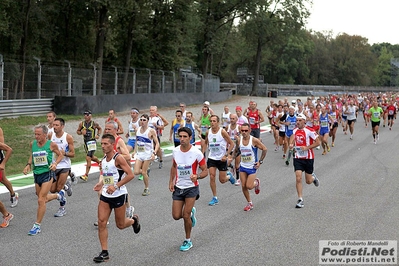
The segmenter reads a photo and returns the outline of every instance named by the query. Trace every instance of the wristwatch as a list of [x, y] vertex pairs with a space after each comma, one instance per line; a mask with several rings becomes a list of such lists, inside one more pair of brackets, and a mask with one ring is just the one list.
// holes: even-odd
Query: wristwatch
[[259, 160], [259, 163], [262, 164], [263, 164], [263, 160]]
[[117, 184], [114, 184], [114, 188], [117, 189], [119, 188]]

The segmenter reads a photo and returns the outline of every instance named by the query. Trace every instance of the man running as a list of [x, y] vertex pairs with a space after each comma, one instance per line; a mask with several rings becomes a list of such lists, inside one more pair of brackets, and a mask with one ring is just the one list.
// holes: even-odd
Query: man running
[[12, 153], [12, 148], [5, 144], [4, 140], [4, 136], [2, 128], [0, 128], [0, 183], [1, 183], [6, 187], [10, 194], [10, 200], [11, 204], [10, 207], [13, 208], [17, 206], [19, 198], [19, 193], [15, 192], [11, 183], [7, 178], [5, 172], [5, 165]]
[[[249, 124], [246, 123], [240, 126], [241, 137], [237, 139], [236, 153], [239, 151], [241, 155], [240, 170], [240, 175], [242, 190], [243, 194], [247, 201], [247, 205], [244, 207], [244, 211], [249, 211], [253, 209], [253, 204], [250, 195], [249, 190], [255, 189], [255, 194], [259, 194], [260, 190], [260, 180], [256, 177], [256, 173], [259, 168], [263, 162], [267, 152], [266, 146], [262, 143], [260, 139], [255, 137], [250, 134], [251, 128]], [[262, 150], [260, 160], [258, 160], [258, 149]]]
[[[192, 248], [191, 233], [192, 229], [196, 224], [196, 216], [195, 218], [196, 209], [194, 206], [195, 202], [199, 197], [199, 184], [198, 179], [204, 179], [208, 174], [205, 159], [201, 151], [190, 144], [190, 141], [192, 132], [190, 128], [186, 127], [178, 128], [178, 136], [180, 139], [180, 146], [173, 149], [173, 160], [170, 173], [169, 190], [173, 193], [172, 196], [173, 201], [172, 206], [172, 217], [176, 220], [183, 218], [184, 222], [185, 235], [185, 239], [180, 247], [180, 251], [187, 251]], [[198, 168], [202, 171], [198, 173]]]
[[102, 130], [98, 123], [94, 122], [92, 119], [92, 114], [90, 110], [86, 110], [84, 113], [84, 121], [80, 122], [76, 133], [79, 135], [83, 135], [84, 141], [84, 146], [86, 154], [86, 169], [85, 174], [80, 177], [83, 181], [87, 182], [89, 173], [91, 166], [91, 160], [99, 164], [100, 162], [98, 158], [94, 154], [96, 150], [97, 146], [96, 140], [100, 137]]
[[381, 117], [382, 117], [384, 112], [382, 108], [379, 106], [378, 105], [378, 101], [376, 100], [374, 100], [373, 105], [369, 110], [370, 118], [372, 127], [372, 131], [373, 141], [375, 145], [379, 139], [379, 129]]
[[116, 122], [118, 125], [118, 129], [117, 134], [119, 135], [123, 135], [124, 131], [121, 121], [116, 117], [116, 113], [112, 108], [110, 111], [109, 109], [109, 114], [107, 120], [106, 119], [105, 123], [112, 121], [110, 122]]
[[306, 115], [300, 114], [297, 117], [297, 128], [294, 129], [293, 133], [290, 138], [290, 142], [289, 146], [291, 150], [295, 148], [295, 154], [293, 162], [296, 179], [296, 186], [298, 197], [299, 198], [296, 205], [296, 208], [303, 208], [304, 204], [302, 192], [302, 172], [305, 172], [306, 183], [309, 184], [313, 183], [317, 188], [319, 185], [319, 181], [314, 172], [314, 154], [313, 149], [320, 145], [320, 141], [316, 132], [313, 130], [305, 126], [306, 119]]
[[234, 146], [234, 142], [230, 138], [226, 131], [219, 126], [220, 121], [218, 115], [212, 115], [210, 119], [211, 127], [207, 134], [205, 139], [205, 143], [209, 150], [209, 153], [207, 162], [207, 166], [209, 170], [210, 178], [210, 186], [212, 191], [213, 197], [209, 204], [211, 207], [219, 203], [217, 196], [216, 185], [216, 169], [220, 170], [219, 171], [219, 180], [222, 184], [228, 181], [235, 185], [235, 180], [233, 176], [227, 176], [227, 161], [229, 156], [231, 161], [231, 152]]
[[136, 133], [140, 125], [139, 122], [139, 109], [135, 108], [132, 108], [131, 111], [131, 121], [129, 122], [128, 129], [128, 133], [126, 133], [126, 138], [128, 138], [127, 147], [129, 151], [129, 153], [133, 151], [135, 146], [136, 138]]
[[102, 251], [100, 252], [99, 256], [93, 258], [93, 261], [97, 263], [104, 262], [109, 260], [108, 245], [108, 232], [107, 225], [112, 209], [114, 209], [115, 221], [117, 227], [121, 230], [132, 226], [135, 234], [139, 233], [141, 228], [139, 221], [139, 217], [136, 214], [131, 217], [125, 217], [126, 207], [125, 203], [127, 195], [127, 189], [125, 185], [134, 178], [132, 171], [125, 159], [114, 150], [115, 140], [114, 136], [107, 134], [103, 134], [101, 141], [102, 150], [105, 155], [101, 163], [103, 171], [103, 178], [93, 188], [94, 191], [101, 191], [100, 200], [98, 206], [98, 233]]
[[[57, 144], [59, 151], [63, 155], [63, 159], [57, 164], [56, 170], [54, 174], [54, 178], [53, 183], [50, 189], [50, 193], [55, 193], [59, 192], [63, 189], [66, 191], [68, 196], [72, 196], [72, 185], [70, 180], [66, 180], [71, 169], [71, 158], [75, 157], [74, 142], [73, 137], [69, 134], [64, 131], [65, 123], [64, 119], [60, 118], [56, 118], [53, 123], [53, 127], [54, 133], [52, 134], [51, 141]], [[58, 210], [54, 215], [56, 217], [62, 217], [66, 215], [65, 202], [61, 201], [60, 206]], [[55, 156], [53, 156], [53, 160], [55, 161]]]
[[[64, 157], [58, 148], [57, 144], [47, 139], [48, 133], [48, 128], [43, 125], [34, 127], [35, 139], [30, 145], [31, 153], [27, 164], [23, 170], [25, 176], [33, 167], [33, 171], [36, 194], [38, 198], [38, 205], [36, 222], [34, 224], [32, 228], [28, 233], [30, 235], [38, 235], [41, 231], [41, 223], [46, 211], [46, 203], [52, 200], [56, 199], [65, 205], [66, 201], [64, 190], [53, 194], [49, 193], [54, 177], [54, 171], [56, 171], [58, 165]], [[53, 161], [53, 153], [56, 157], [57, 160]]]

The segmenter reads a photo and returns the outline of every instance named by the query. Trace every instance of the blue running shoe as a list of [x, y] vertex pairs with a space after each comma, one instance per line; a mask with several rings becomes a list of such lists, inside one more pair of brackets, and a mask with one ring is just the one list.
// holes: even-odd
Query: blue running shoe
[[227, 175], [229, 178], [230, 183], [234, 185], [236, 181], [234, 177], [230, 171], [229, 172], [228, 170]]
[[59, 196], [58, 201], [64, 206], [66, 203], [65, 191], [62, 189], [59, 193], [58, 191]]
[[187, 251], [193, 247], [193, 245], [191, 241], [186, 241], [186, 239], [180, 247], [180, 251]]
[[40, 225], [39, 225], [35, 223], [32, 228], [28, 233], [28, 235], [33, 235], [31, 236], [39, 234], [41, 232]]
[[194, 207], [193, 206], [191, 213], [192, 228], [193, 227], [195, 227], [197, 220], [195, 216], [196, 212], [196, 208]]
[[209, 203], [210, 206], [213, 206], [218, 204], [219, 202], [217, 198], [215, 197], [213, 197], [211, 201]]

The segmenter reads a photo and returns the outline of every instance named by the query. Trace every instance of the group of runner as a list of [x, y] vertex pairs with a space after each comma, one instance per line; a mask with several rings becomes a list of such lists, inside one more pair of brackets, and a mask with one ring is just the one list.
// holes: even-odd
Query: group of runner
[[[169, 188], [173, 197], [172, 216], [176, 221], [183, 218], [186, 237], [179, 250], [186, 251], [192, 247], [191, 230], [196, 223], [194, 202], [199, 196], [199, 180], [210, 175], [210, 185], [213, 196], [208, 205], [213, 206], [219, 203], [216, 184], [217, 170], [220, 183], [228, 182], [241, 187], [246, 201], [244, 211], [251, 211], [254, 207], [249, 191], [253, 189], [257, 195], [260, 191], [260, 180], [256, 175], [267, 153], [267, 149], [260, 138], [260, 127], [267, 117], [271, 126], [271, 132], [275, 139], [276, 151], [282, 150], [286, 165], [290, 164], [292, 157], [296, 180], [298, 200], [295, 206], [299, 208], [304, 207], [302, 192], [302, 176], [304, 171], [306, 183], [319, 186], [319, 181], [314, 172], [314, 148], [322, 147], [322, 155], [327, 154], [335, 144], [336, 131], [341, 127], [344, 134], [350, 134], [350, 139], [354, 138], [354, 125], [362, 111], [365, 127], [371, 123], [374, 144], [378, 141], [380, 120], [391, 129], [396, 118], [397, 102], [394, 94], [385, 94], [333, 95], [318, 98], [310, 97], [304, 103], [300, 99], [290, 102], [286, 98], [276, 103], [270, 101], [265, 117], [255, 101], [250, 101], [247, 107], [236, 106], [234, 114], [227, 105], [220, 116], [216, 115], [206, 100], [201, 108], [201, 116], [196, 123], [192, 112], [186, 110], [186, 105], [181, 103], [171, 124], [169, 140], [174, 143], [173, 157], [170, 175]], [[100, 178], [93, 189], [99, 192], [98, 220], [99, 238], [103, 250], [93, 261], [101, 262], [109, 259], [107, 243], [107, 225], [112, 209], [114, 209], [117, 227], [121, 229], [132, 226], [135, 233], [140, 231], [139, 219], [129, 201], [126, 184], [136, 176], [142, 177], [144, 185], [143, 196], [149, 196], [149, 166], [156, 158], [161, 169], [163, 166], [163, 154], [160, 144], [160, 136], [169, 123], [158, 111], [156, 106], [151, 106], [149, 115], [140, 113], [136, 107], [131, 109], [131, 119], [125, 132], [122, 124], [116, 117], [115, 111], [111, 110], [105, 124], [104, 134], [101, 126], [92, 120], [91, 110], [84, 111], [84, 120], [78, 124], [77, 134], [83, 136], [87, 164], [85, 174], [79, 178], [87, 182], [92, 160], [100, 165]], [[72, 196], [72, 184], [77, 179], [71, 171], [71, 159], [76, 155], [72, 136], [64, 131], [65, 121], [61, 118], [57, 118], [53, 111], [47, 114], [48, 126], [38, 126], [34, 129], [35, 139], [31, 144], [31, 154], [23, 171], [25, 175], [33, 169], [38, 205], [37, 218], [28, 235], [37, 235], [41, 230], [41, 223], [45, 213], [47, 202], [56, 199], [60, 202], [60, 207], [54, 216], [59, 217], [66, 215], [66, 195]], [[18, 195], [8, 184], [3, 170], [13, 150], [4, 143], [4, 138], [0, 142], [1, 155], [0, 162], [0, 180], [10, 191], [11, 207], [15, 207], [18, 202]], [[0, 211], [3, 215], [3, 222], [0, 227], [7, 227], [13, 216], [0, 202]], [[99, 138], [104, 156], [101, 160], [94, 155]], [[196, 147], [196, 135], [200, 141], [200, 148]], [[131, 159], [136, 160], [132, 171]], [[127, 137], [127, 144], [121, 137]]]

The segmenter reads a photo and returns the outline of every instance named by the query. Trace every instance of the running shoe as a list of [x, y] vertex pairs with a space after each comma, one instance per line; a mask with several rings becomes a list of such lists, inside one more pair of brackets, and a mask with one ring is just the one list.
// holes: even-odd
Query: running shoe
[[335, 146], [334, 143], [334, 141], [331, 146], [334, 147]]
[[59, 207], [58, 211], [54, 214], [54, 217], [61, 217], [65, 216], [67, 212], [66, 211], [65, 207]]
[[379, 140], [379, 134], [377, 134], [377, 140]]
[[249, 211], [253, 209], [253, 204], [249, 202], [244, 208], [244, 211]]
[[197, 220], [195, 216], [196, 212], [196, 208], [194, 207], [193, 206], [191, 213], [192, 228], [193, 227], [195, 227]]
[[375, 145], [377, 142], [375, 138], [373, 142], [374, 142]]
[[235, 186], [240, 186], [241, 184], [240, 179], [237, 179], [235, 183]]
[[142, 196], [148, 196], [150, 193], [148, 188], [145, 188], [142, 194]]
[[180, 247], [180, 251], [186, 251], [190, 250], [193, 246], [192, 242], [190, 241], [185, 240], [181, 246]]
[[316, 150], [320, 150], [320, 145], [316, 147]]
[[274, 151], [277, 152], [279, 148], [280, 147], [276, 146]]
[[159, 163], [159, 169], [162, 169], [163, 165], [163, 162], [161, 160]]
[[62, 203], [62, 205], [65, 205], [66, 203], [65, 191], [63, 189], [59, 192], [58, 193], [59, 197], [57, 198], [60, 203]]
[[11, 205], [9, 206], [13, 208], [16, 207], [18, 203], [19, 195], [16, 191], [14, 194], [15, 195], [11, 197], [10, 199]]
[[330, 147], [327, 143], [326, 147], [327, 145], [327, 151], [330, 152]]
[[143, 175], [141, 173], [138, 178], [138, 180], [143, 180]]
[[78, 183], [78, 179], [76, 177], [74, 172], [70, 172], [70, 177], [73, 184], [76, 185]]
[[350, 138], [350, 140], [353, 140], [353, 135], [351, 135]]
[[85, 182], [89, 181], [88, 180], [88, 176], [85, 174], [81, 176], [80, 175], [80, 179], [84, 181]]
[[132, 219], [135, 221], [133, 225], [132, 225], [134, 233], [137, 234], [140, 232], [141, 228], [141, 226], [139, 222], [139, 218], [138, 215], [133, 215]]
[[255, 194], [259, 194], [260, 192], [260, 179], [258, 178], [255, 179], [256, 184], [255, 187]]
[[68, 178], [64, 187], [65, 191], [66, 191], [68, 196], [71, 196], [72, 194], [72, 184], [70, 180]]
[[296, 206], [296, 208], [303, 208], [304, 206], [304, 201], [302, 199], [298, 199]]
[[102, 251], [99, 255], [99, 256], [93, 258], [93, 261], [97, 263], [105, 262], [109, 260], [109, 256], [108, 252], [106, 252]]
[[126, 217], [131, 218], [133, 217], [134, 209], [134, 207], [132, 206], [128, 206], [130, 207], [126, 208]]
[[35, 223], [32, 228], [28, 233], [28, 235], [33, 235], [31, 236], [39, 234], [41, 232], [40, 225], [39, 225]]
[[282, 158], [285, 159], [286, 159], [286, 154], [283, 154]]
[[314, 178], [313, 184], [317, 187], [319, 186], [319, 180], [314, 172], [313, 174], [312, 172], [312, 175]]
[[230, 171], [229, 172], [228, 170], [227, 175], [229, 178], [230, 183], [234, 185], [236, 181], [236, 180]]
[[213, 206], [218, 204], [219, 202], [217, 198], [215, 197], [213, 197], [211, 201], [209, 203], [210, 206]]
[[13, 214], [9, 213], [8, 212], [8, 216], [3, 216], [3, 221], [1, 225], [0, 226], [1, 228], [5, 228], [9, 226], [9, 222], [14, 218]]

